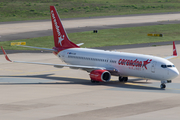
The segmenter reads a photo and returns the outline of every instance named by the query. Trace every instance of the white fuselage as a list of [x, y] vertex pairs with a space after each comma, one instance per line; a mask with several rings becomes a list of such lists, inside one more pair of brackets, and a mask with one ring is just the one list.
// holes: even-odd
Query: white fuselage
[[[65, 63], [75, 65], [94, 66], [103, 67], [107, 69], [105, 70], [117, 70], [120, 76], [132, 76], [144, 78], [148, 79], [161, 80], [170, 80], [176, 77], [179, 73], [178, 71], [171, 62], [163, 58], [158, 57], [154, 56], [139, 54], [128, 53], [122, 52], [118, 52], [99, 50], [83, 48], [69, 48], [71, 49], [66, 49], [58, 53], [58, 55]], [[162, 65], [167, 66], [167, 65], [170, 67], [162, 67]]]

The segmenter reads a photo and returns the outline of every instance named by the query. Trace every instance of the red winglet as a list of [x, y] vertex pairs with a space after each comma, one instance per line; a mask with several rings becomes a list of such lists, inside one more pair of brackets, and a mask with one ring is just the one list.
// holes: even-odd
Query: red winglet
[[8, 57], [5, 51], [1, 45], [1, 48], [5, 56], [6, 60], [12, 62]]
[[173, 56], [177, 56], [177, 52], [174, 40], [173, 42]]

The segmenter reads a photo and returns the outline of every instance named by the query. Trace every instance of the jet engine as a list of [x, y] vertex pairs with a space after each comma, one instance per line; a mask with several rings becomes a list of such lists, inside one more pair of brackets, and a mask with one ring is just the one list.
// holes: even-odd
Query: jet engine
[[111, 76], [111, 74], [106, 70], [94, 70], [90, 72], [90, 76], [92, 83], [93, 81], [102, 82], [106, 82], [110, 80]]

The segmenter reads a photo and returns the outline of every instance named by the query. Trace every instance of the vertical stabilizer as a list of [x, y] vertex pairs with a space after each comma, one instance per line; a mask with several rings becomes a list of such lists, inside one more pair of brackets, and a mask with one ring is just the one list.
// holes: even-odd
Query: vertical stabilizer
[[54, 36], [54, 43], [56, 48], [64, 48], [62, 49], [71, 48], [79, 48], [79, 46], [78, 46], [69, 40], [69, 39], [64, 28], [63, 27], [63, 26], [57, 12], [55, 7], [54, 6], [50, 6], [50, 10], [52, 23], [53, 34]]
[[174, 40], [173, 42], [173, 56], [177, 56], [177, 52]]

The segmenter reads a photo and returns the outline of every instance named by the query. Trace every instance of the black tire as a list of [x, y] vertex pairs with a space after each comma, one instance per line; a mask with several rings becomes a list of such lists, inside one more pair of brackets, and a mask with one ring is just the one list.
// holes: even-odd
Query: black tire
[[122, 79], [124, 77], [119, 76], [119, 82], [123, 82]]
[[124, 77], [124, 82], [127, 82], [128, 81], [128, 77]]
[[127, 82], [128, 81], [128, 77], [123, 77], [119, 76], [119, 81], [122, 82]]
[[165, 89], [166, 87], [166, 85], [165, 84], [161, 84], [160, 87], [161, 89]]
[[95, 83], [97, 81], [95, 81], [91, 79], [91, 83]]

